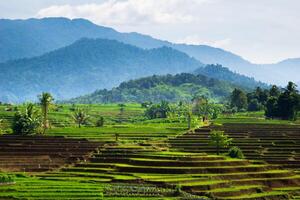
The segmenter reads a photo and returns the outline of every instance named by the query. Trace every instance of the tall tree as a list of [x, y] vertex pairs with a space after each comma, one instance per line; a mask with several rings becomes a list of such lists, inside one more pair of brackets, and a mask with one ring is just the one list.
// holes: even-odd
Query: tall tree
[[43, 92], [40, 96], [39, 94], [39, 99], [41, 107], [43, 118], [43, 132], [44, 134], [49, 127], [49, 122], [48, 117], [49, 109], [51, 105], [54, 100], [54, 99], [51, 94], [47, 92]]
[[247, 109], [248, 102], [247, 101], [247, 97], [246, 95], [242, 90], [235, 88], [232, 93], [231, 96], [231, 107], [236, 107], [238, 110]]
[[196, 115], [201, 116], [203, 117], [203, 121], [207, 119], [208, 119], [208, 115], [210, 114], [210, 110], [209, 103], [207, 98], [203, 96], [199, 97], [194, 97], [192, 100], [192, 113]]
[[290, 81], [289, 83], [288, 81], [288, 84], [285, 90], [290, 94], [294, 93], [298, 93], [297, 86], [296, 84]]
[[288, 120], [296, 120], [298, 111], [299, 109], [300, 101], [299, 94], [298, 94], [296, 89], [290, 88], [289, 89], [289, 85], [288, 84], [287, 90], [284, 92], [279, 96], [277, 104], [278, 104], [278, 113], [280, 113], [280, 117], [283, 119]]
[[281, 93], [279, 88], [275, 85], [272, 85], [272, 86], [269, 92], [270, 97], [277, 97], [278, 98], [280, 94]]
[[298, 111], [299, 111], [300, 107], [300, 96], [297, 89], [297, 85], [292, 82], [289, 82], [287, 86], [282, 93], [280, 93], [278, 97], [274, 96], [272, 96], [268, 99], [266, 109], [265, 115], [268, 117], [275, 118], [275, 117], [280, 118], [286, 120], [296, 120]]
[[273, 119], [275, 117], [279, 116], [278, 113], [278, 107], [277, 100], [278, 102], [278, 97], [272, 96], [268, 99], [268, 100], [266, 104], [265, 112], [265, 116]]

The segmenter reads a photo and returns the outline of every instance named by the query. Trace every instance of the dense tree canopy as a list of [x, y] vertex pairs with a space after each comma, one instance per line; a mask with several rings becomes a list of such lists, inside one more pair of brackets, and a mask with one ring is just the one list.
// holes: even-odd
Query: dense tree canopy
[[239, 110], [247, 109], [247, 97], [246, 95], [242, 90], [238, 89], [234, 89], [234, 90], [231, 95], [231, 107], [235, 107]]
[[67, 101], [69, 103], [105, 103], [128, 102], [151, 102], [158, 103], [163, 100], [171, 102], [177, 102], [181, 101], [190, 102], [193, 97], [198, 96], [205, 96], [206, 98], [219, 100], [229, 96], [231, 92], [236, 86], [227, 82], [214, 79], [201, 75], [195, 75], [187, 73], [180, 73], [182, 74], [170, 75], [164, 75], [160, 76], [156, 75], [129, 81], [121, 83], [119, 86], [110, 90], [99, 90], [89, 95], [83, 96]]

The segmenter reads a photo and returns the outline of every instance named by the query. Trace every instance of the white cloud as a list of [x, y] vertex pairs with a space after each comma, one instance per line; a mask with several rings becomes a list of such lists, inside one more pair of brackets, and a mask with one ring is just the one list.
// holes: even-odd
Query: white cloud
[[62, 5], [55, 5], [42, 9], [37, 13], [37, 17], [41, 18], [44, 17], [62, 17], [60, 16], [71, 18], [85, 18], [99, 24], [108, 25], [126, 25], [153, 24], [170, 24], [187, 23], [191, 22], [195, 19], [192, 14], [195, 8], [199, 5], [208, 1], [209, 0], [189, 0], [188, 4], [186, 0], [161, 0], [157, 1], [151, 0], [127, 0], [123, 1], [109, 0], [102, 3], [94, 4], [68, 5], [70, 4]]
[[[225, 49], [238, 54], [253, 62], [261, 63], [276, 62], [288, 57], [299, 57], [300, 47], [299, 33], [300, 31], [300, 14], [299, 10], [300, 4], [300, 0], [254, 0], [248, 1], [234, 0], [42, 0], [44, 1], [32, 0], [21, 1], [15, 0], [10, 0], [23, 9], [27, 7], [28, 2], [38, 2], [43, 5], [34, 11], [36, 17], [54, 17], [85, 18], [97, 24], [111, 27], [123, 32], [138, 32], [174, 42], [183, 42], [191, 44], [205, 44]], [[0, 2], [0, 15], [10, 9], [3, 9]], [[11, 12], [16, 12], [13, 5]]]
[[230, 45], [232, 40], [229, 38], [227, 38], [219, 40], [204, 40], [204, 39], [197, 35], [189, 35], [182, 39], [177, 40], [177, 43], [193, 44], [196, 45], [207, 45], [220, 48], [225, 48]]

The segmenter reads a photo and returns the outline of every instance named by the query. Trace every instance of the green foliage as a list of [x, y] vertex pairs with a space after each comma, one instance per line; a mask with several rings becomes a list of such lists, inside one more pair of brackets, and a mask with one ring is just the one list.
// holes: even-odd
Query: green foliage
[[[264, 89], [264, 90], [259, 87], [257, 87], [254, 91], [247, 94], [247, 100], [249, 104], [248, 105], [248, 111], [257, 111], [264, 110], [265, 107], [267, 103], [267, 101], [270, 95], [270, 92], [266, 89]], [[276, 88], [274, 87], [272, 87], [271, 90], [273, 89], [274, 91], [272, 92], [276, 93]]]
[[141, 103], [141, 107], [143, 108], [147, 108], [152, 105], [152, 102], [150, 102], [146, 101], [146, 102]]
[[[112, 88], [122, 81], [134, 78], [146, 76], [150, 74], [157, 74], [180, 73], [186, 71], [191, 71], [201, 66], [200, 62], [179, 51], [167, 47], [163, 47], [154, 49], [144, 49], [114, 40], [100, 39], [91, 39], [85, 38], [69, 44], [63, 48], [59, 48], [51, 52], [35, 57], [24, 60], [13, 61], [8, 64], [4, 62], [0, 64], [1, 69], [5, 69], [5, 73], [0, 73], [0, 88], [1, 94], [0, 98], [6, 101], [18, 102], [26, 100], [33, 100], [33, 96], [44, 90], [52, 91], [53, 95], [65, 99], [95, 91], [100, 88]], [[122, 93], [118, 93], [113, 97], [116, 99], [122, 98]], [[106, 102], [111, 102], [109, 96], [104, 96], [109, 99]], [[95, 101], [84, 103], [96, 103]], [[105, 102], [105, 97], [102, 101]]]
[[269, 92], [269, 96], [272, 97], [277, 97], [278, 98], [280, 96], [281, 92], [279, 88], [275, 85], [272, 85], [272, 86]]
[[124, 104], [118, 104], [120, 113], [118, 114], [122, 115], [123, 115], [123, 114], [125, 110], [126, 105]]
[[81, 125], [86, 124], [88, 122], [89, 116], [83, 109], [77, 108], [79, 109], [76, 109], [73, 115], [72, 114], [73, 119], [75, 122], [76, 123], [77, 123], [79, 128], [81, 128]]
[[[219, 100], [229, 96], [234, 87], [233, 85], [227, 82], [209, 78], [202, 75], [196, 75], [185, 73], [181, 74], [173, 75], [166, 75], [160, 76], [154, 75], [149, 77], [137, 79], [122, 83], [117, 87], [110, 90], [99, 90], [91, 94], [72, 99], [66, 102], [69, 103], [107, 103], [130, 102], [150, 102], [158, 103], [163, 100], [170, 102], [177, 102], [181, 101], [189, 103], [194, 96], [204, 96], [208, 98]], [[143, 106], [150, 106], [148, 103]]]
[[259, 111], [264, 109], [264, 106], [260, 103], [259, 103], [257, 99], [251, 99], [248, 105], [248, 111]]
[[96, 126], [99, 127], [103, 127], [104, 125], [104, 117], [100, 116], [98, 120], [96, 122]]
[[246, 109], [248, 104], [247, 103], [247, 97], [246, 95], [242, 90], [235, 88], [232, 93], [231, 96], [231, 107], [236, 107], [239, 111], [243, 109]]
[[3, 119], [0, 119], [0, 134], [2, 134], [3, 130]]
[[14, 115], [12, 125], [12, 129], [14, 134], [27, 135], [33, 134], [40, 133], [41, 130], [40, 130], [42, 122], [41, 123], [41, 118], [38, 112], [34, 107], [34, 105], [30, 103], [30, 104], [27, 105], [24, 112], [21, 112], [19, 111]]
[[216, 119], [223, 109], [223, 106], [219, 104], [209, 103], [208, 99], [204, 97], [196, 97], [193, 99], [192, 112], [195, 115], [204, 117], [204, 119]]
[[167, 114], [167, 116], [171, 123], [172, 122], [178, 121], [181, 123], [185, 123], [187, 124], [187, 128], [190, 129], [197, 126], [198, 118], [197, 116], [193, 115], [191, 105], [187, 103], [180, 102], [177, 104], [170, 104], [170, 108]]
[[216, 149], [217, 154], [218, 156], [220, 152], [220, 148], [225, 148], [229, 146], [231, 144], [232, 140], [232, 139], [228, 137], [229, 136], [223, 133], [225, 132], [221, 131], [211, 131], [210, 136], [209, 134], [210, 145], [214, 146]]
[[43, 130], [44, 134], [47, 128], [48, 130], [49, 126], [49, 123], [48, 118], [49, 108], [54, 100], [54, 99], [50, 93], [44, 92], [42, 94], [38, 96], [39, 98], [40, 103], [43, 117]]
[[258, 87], [267, 88], [268, 86], [267, 84], [255, 81], [255, 79], [230, 71], [229, 69], [218, 64], [214, 65], [215, 64], [209, 64], [211, 65], [207, 65], [204, 67], [199, 68], [194, 72], [197, 74], [202, 74], [215, 79], [227, 81], [241, 86], [245, 88], [253, 88]]
[[3, 183], [11, 183], [15, 182], [14, 179], [16, 178], [12, 175], [2, 174], [0, 174], [0, 184]]
[[241, 149], [235, 146], [233, 147], [231, 147], [228, 152], [228, 156], [231, 156], [229, 157], [234, 158], [243, 159], [244, 157], [243, 153]]
[[[272, 92], [272, 96], [268, 100], [266, 105], [266, 109], [265, 113], [266, 117], [273, 118], [279, 118], [285, 120], [296, 120], [297, 118], [297, 114], [300, 108], [300, 97], [299, 93], [296, 88], [297, 86], [293, 82], [289, 82], [285, 90], [278, 95], [278, 93], [273, 91]], [[274, 91], [274, 88], [270, 89]]]
[[176, 196], [180, 196], [182, 193], [182, 188], [180, 184], [177, 184], [175, 188], [174, 196], [175, 195]]
[[154, 104], [147, 108], [145, 112], [145, 116], [150, 119], [163, 118], [167, 118], [167, 114], [170, 110], [170, 107], [168, 102], [167, 101], [163, 101], [159, 104]]

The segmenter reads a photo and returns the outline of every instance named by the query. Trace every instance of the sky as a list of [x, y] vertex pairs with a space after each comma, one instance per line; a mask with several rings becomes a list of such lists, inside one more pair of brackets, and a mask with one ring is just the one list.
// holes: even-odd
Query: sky
[[0, 0], [0, 18], [18, 19], [52, 17], [85, 18], [97, 24], [111, 27], [121, 32], [137, 32], [150, 35], [156, 38], [178, 43], [199, 44], [204, 44], [225, 49], [237, 54], [254, 63], [274, 63], [289, 58], [300, 57], [300, 0], [50, 0]]

